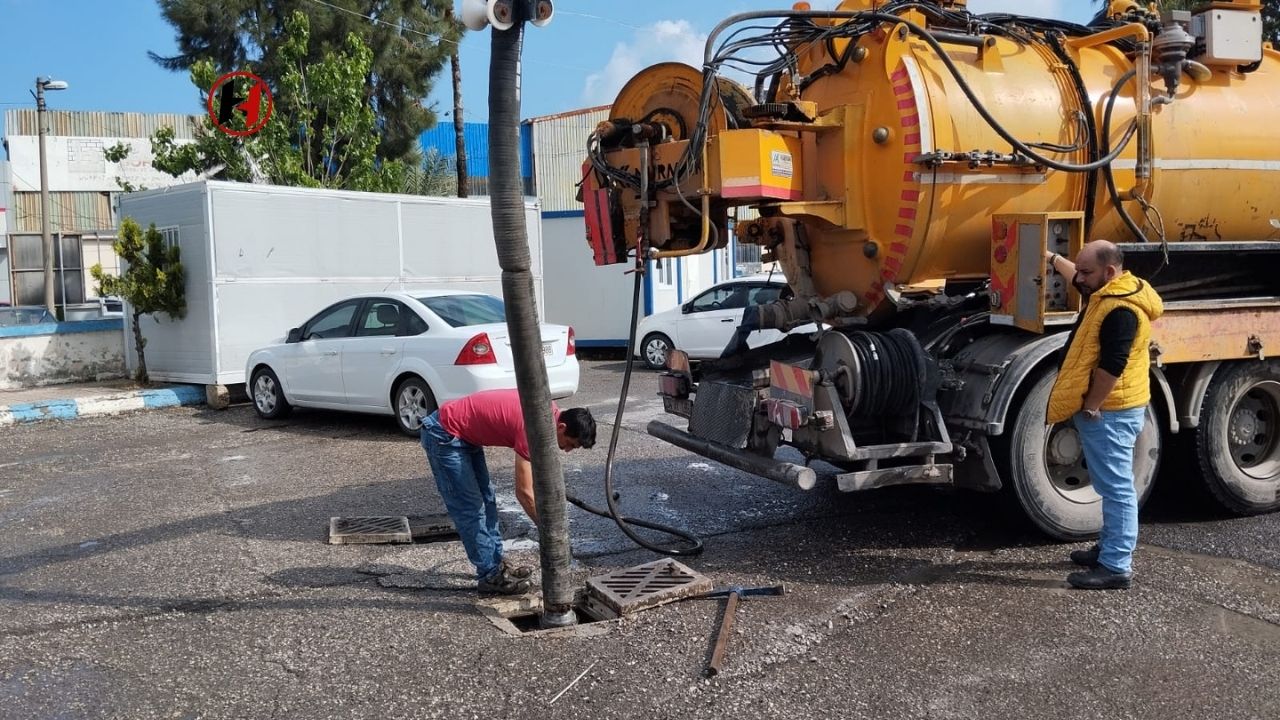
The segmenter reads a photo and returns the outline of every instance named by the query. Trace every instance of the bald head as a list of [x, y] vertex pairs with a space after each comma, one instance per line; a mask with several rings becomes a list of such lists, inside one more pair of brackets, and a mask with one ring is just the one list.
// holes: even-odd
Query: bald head
[[1079, 258], [1089, 257], [1098, 265], [1102, 267], [1114, 266], [1119, 270], [1123, 270], [1123, 251], [1113, 242], [1103, 239], [1098, 239], [1085, 244], [1079, 254]]
[[1123, 272], [1123, 252], [1117, 245], [1107, 240], [1099, 239], [1085, 244], [1077, 256], [1076, 263], [1076, 276], [1072, 282], [1079, 291], [1086, 295], [1096, 292]]

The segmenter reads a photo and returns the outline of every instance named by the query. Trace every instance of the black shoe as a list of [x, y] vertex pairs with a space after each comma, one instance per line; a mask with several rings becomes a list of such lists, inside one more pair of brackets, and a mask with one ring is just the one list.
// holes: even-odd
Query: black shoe
[[1090, 568], [1097, 567], [1099, 563], [1100, 547], [1095, 544], [1091, 548], [1084, 550], [1075, 550], [1070, 553], [1070, 560], [1075, 564]]
[[529, 592], [532, 583], [527, 577], [521, 578], [512, 573], [504, 563], [498, 570], [488, 577], [478, 582], [478, 592], [483, 595], [520, 595]]
[[1125, 573], [1115, 572], [1103, 566], [1099, 565], [1090, 570], [1072, 573], [1067, 576], [1067, 582], [1072, 586], [1079, 589], [1103, 590], [1110, 589], [1129, 589], [1131, 585], [1133, 576], [1131, 572]]

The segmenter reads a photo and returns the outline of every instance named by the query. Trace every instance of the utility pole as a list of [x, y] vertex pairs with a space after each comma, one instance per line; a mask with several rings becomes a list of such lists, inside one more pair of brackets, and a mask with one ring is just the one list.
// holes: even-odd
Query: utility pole
[[46, 77], [38, 77], [35, 83], [36, 91], [39, 146], [42, 241], [44, 281], [44, 303], [50, 313], [58, 317], [55, 292], [55, 278], [54, 247], [50, 229], [48, 176], [46, 150], [46, 105], [44, 96], [45, 90], [65, 90], [68, 86], [67, 82], [54, 80]]
[[518, 389], [531, 457], [538, 524], [543, 596], [542, 627], [562, 627], [576, 624], [564, 479], [553, 418], [534, 289], [519, 163], [520, 62], [525, 22], [541, 26], [550, 21], [553, 13], [551, 0], [463, 0], [463, 20], [471, 30], [479, 30], [492, 23], [489, 96], [490, 188], [493, 227], [499, 260]]
[[455, 135], [455, 160], [457, 184], [456, 195], [460, 198], [469, 197], [469, 183], [467, 166], [465, 136], [465, 127], [462, 96], [462, 86], [459, 49], [461, 38], [465, 30], [454, 17], [452, 9], [448, 8], [444, 14], [458, 30], [457, 35], [459, 43], [455, 44], [450, 55], [453, 101], [453, 120]]

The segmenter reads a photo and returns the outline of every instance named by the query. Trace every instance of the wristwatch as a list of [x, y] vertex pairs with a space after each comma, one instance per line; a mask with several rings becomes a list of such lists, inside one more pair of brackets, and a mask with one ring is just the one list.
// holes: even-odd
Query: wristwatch
[[1088, 419], [1092, 420], [1096, 420], [1101, 419], [1102, 415], [1100, 409], [1091, 410], [1089, 409], [1082, 409], [1082, 414]]

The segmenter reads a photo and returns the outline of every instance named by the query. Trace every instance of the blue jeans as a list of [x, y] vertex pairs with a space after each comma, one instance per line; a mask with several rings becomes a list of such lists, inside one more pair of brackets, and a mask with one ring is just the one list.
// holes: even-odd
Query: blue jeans
[[476, 567], [477, 579], [483, 580], [496, 572], [502, 564], [502, 538], [499, 528], [495, 496], [482, 449], [450, 434], [439, 424], [438, 413], [433, 413], [423, 421], [420, 433], [420, 439], [441, 496], [463, 544], [469, 560]]
[[1099, 563], [1107, 569], [1119, 573], [1131, 573], [1131, 563], [1138, 536], [1138, 502], [1133, 471], [1135, 443], [1145, 424], [1145, 407], [1118, 411], [1103, 411], [1101, 419], [1092, 421], [1077, 413], [1073, 421], [1079, 434], [1093, 487], [1102, 498], [1103, 521], [1099, 541]]

